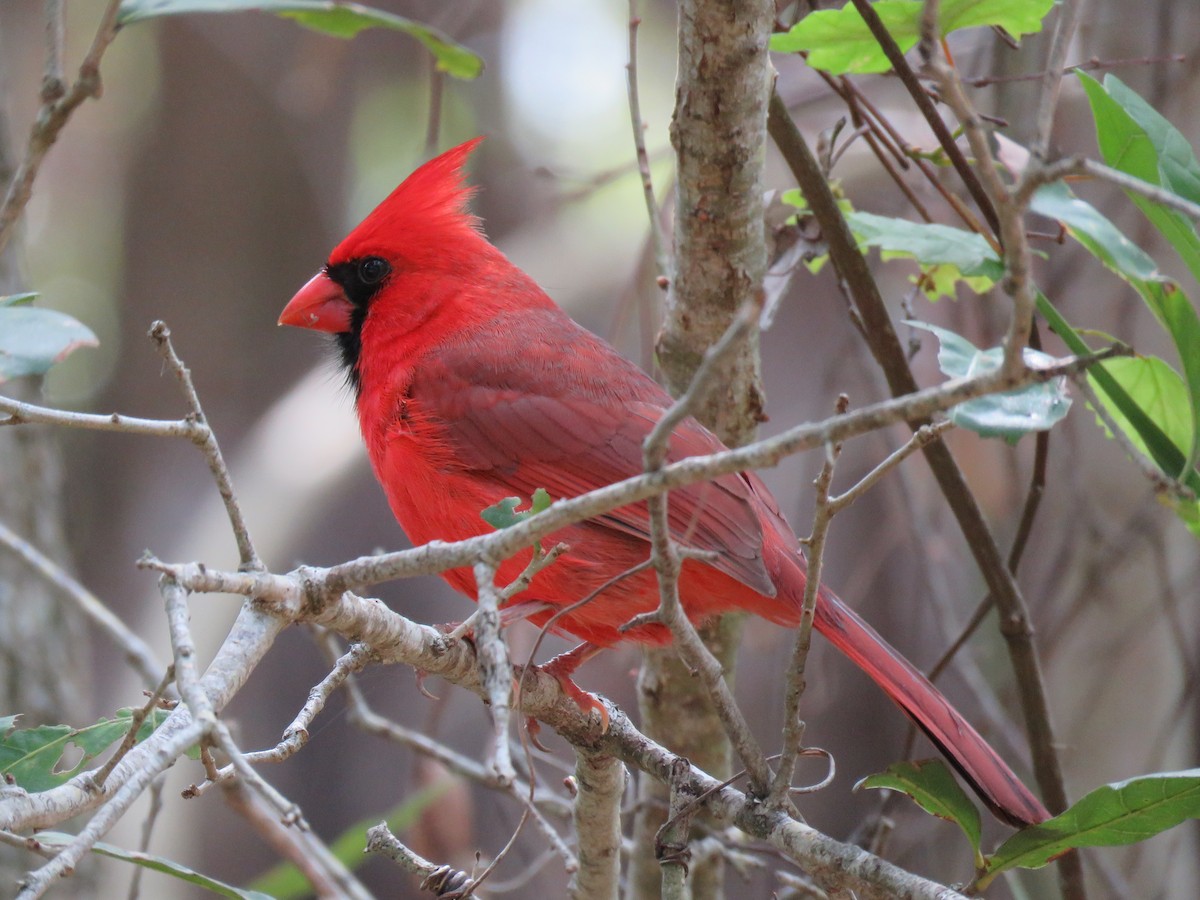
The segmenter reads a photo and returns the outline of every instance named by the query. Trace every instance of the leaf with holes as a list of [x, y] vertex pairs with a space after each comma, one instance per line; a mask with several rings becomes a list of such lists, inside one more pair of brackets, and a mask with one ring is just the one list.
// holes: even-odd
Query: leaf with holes
[[[46, 725], [25, 729], [15, 728], [17, 716], [0, 718], [0, 773], [12, 778], [16, 785], [32, 793], [43, 791], [61, 785], [80, 772], [101, 753], [124, 738], [131, 728], [133, 709], [125, 708], [118, 711], [113, 719], [101, 719], [92, 725], [77, 729], [66, 725]], [[169, 715], [165, 710], [154, 710], [140, 726], [137, 736], [138, 741], [145, 740]], [[72, 748], [80, 754], [80, 759], [71, 762]]]

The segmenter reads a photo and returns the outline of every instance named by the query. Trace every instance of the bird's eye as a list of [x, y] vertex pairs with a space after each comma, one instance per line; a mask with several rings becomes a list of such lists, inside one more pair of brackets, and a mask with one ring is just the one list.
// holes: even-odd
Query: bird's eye
[[364, 285], [376, 285], [390, 272], [390, 266], [385, 259], [377, 257], [367, 257], [360, 262], [358, 268], [358, 278]]

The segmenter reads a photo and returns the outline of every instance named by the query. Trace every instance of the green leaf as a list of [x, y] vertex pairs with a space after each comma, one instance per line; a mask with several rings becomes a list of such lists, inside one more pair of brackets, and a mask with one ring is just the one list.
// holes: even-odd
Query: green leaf
[[1104, 87], [1112, 98], [1134, 119], [1150, 141], [1156, 152], [1161, 185], [1181, 197], [1195, 203], [1200, 203], [1200, 164], [1191, 145], [1179, 130], [1140, 96], [1116, 77], [1110, 75], [1105, 78]]
[[957, 824], [969, 841], [975, 854], [976, 869], [984, 863], [980, 848], [981, 834], [981, 818], [978, 810], [962, 789], [946, 764], [940, 759], [917, 760], [894, 763], [883, 772], [868, 776], [857, 783], [853, 789], [879, 788], [899, 791], [907, 795], [929, 813]]
[[1195, 466], [1200, 450], [1200, 318], [1190, 300], [1175, 281], [1160, 273], [1154, 260], [1128, 239], [1106, 218], [1087, 203], [1073, 196], [1064, 184], [1045, 186], [1035, 194], [1030, 207], [1036, 212], [1062, 222], [1069, 234], [1135, 289], [1173, 340], [1181, 361], [1185, 378], [1187, 404], [1175, 411], [1182, 423], [1190, 427], [1190, 435], [1185, 443], [1177, 445], [1184, 457], [1180, 470], [1166, 473], [1176, 478]]
[[[1103, 373], [1114, 380], [1182, 454], [1194, 436], [1191, 406], [1188, 390], [1179, 374], [1164, 361], [1155, 357], [1130, 357], [1109, 360], [1101, 363]], [[1154, 457], [1141, 434], [1110, 395], [1099, 386], [1097, 367], [1093, 367], [1088, 376], [1097, 396], [1113, 420], [1140, 452], [1150, 459]], [[1163, 496], [1190, 531], [1200, 537], [1200, 500], [1188, 500]]]
[[[770, 49], [779, 52], [809, 51], [808, 64], [835, 74], [884, 72], [890, 70], [890, 64], [855, 7], [848, 3], [840, 9], [811, 12], [787, 32], [771, 36]], [[942, 0], [939, 22], [943, 36], [962, 28], [997, 26], [1016, 36], [1040, 31], [1043, 20], [1053, 5], [1053, 0]], [[919, 39], [919, 24], [923, 3], [919, 0], [880, 0], [872, 6], [903, 52], [913, 48]]]
[[254, 11], [271, 14], [290, 19], [308, 28], [341, 38], [351, 38], [367, 28], [383, 28], [404, 32], [419, 41], [434, 56], [438, 70], [461, 79], [473, 79], [479, 76], [484, 68], [482, 59], [441, 31], [396, 14], [340, 0], [123, 0], [118, 15], [118, 24], [125, 25], [160, 16], [202, 13], [224, 13]]
[[1072, 848], [1124, 845], [1141, 841], [1167, 830], [1188, 819], [1200, 817], [1200, 768], [1179, 772], [1154, 774], [1100, 787], [1088, 794], [1062, 814], [1040, 824], [1023, 830], [1008, 840], [986, 860], [987, 870], [976, 886], [983, 890], [1000, 873], [1017, 867], [1036, 868], [1043, 866], [1056, 856]]
[[[1117, 358], [1106, 361], [1100, 365], [1125, 391], [1128, 396], [1160, 427], [1165, 435], [1182, 453], [1192, 438], [1189, 403], [1187, 389], [1178, 373], [1164, 361], [1155, 356]], [[1131, 441], [1148, 459], [1152, 457], [1143, 437], [1129, 421], [1115, 402], [1100, 388], [1093, 370], [1089, 375], [1089, 379], [1105, 409]]]
[[[1200, 167], [1182, 135], [1115, 77], [1107, 75], [1103, 85], [1084, 73], [1076, 72], [1090, 102], [1096, 127], [1099, 148], [1104, 161], [1112, 168], [1194, 200], [1195, 183], [1200, 177]], [[1126, 192], [1131, 200], [1168, 240], [1196, 279], [1200, 281], [1200, 239], [1191, 220], [1181, 214], [1131, 192]]]
[[[955, 424], [973, 431], [985, 437], [1001, 437], [1014, 444], [1023, 434], [1037, 430], [1048, 430], [1066, 415], [1072, 402], [1066, 392], [1066, 377], [1058, 377], [1046, 382], [967, 401], [949, 409], [948, 416]], [[952, 378], [977, 376], [998, 369], [1003, 359], [1003, 349], [999, 347], [981, 351], [964, 338], [944, 328], [911, 320], [910, 325], [930, 331], [938, 337], [940, 344], [938, 357], [939, 369]], [[1055, 358], [1027, 347], [1024, 356], [1026, 364], [1033, 368], [1053, 364]]]
[[854, 212], [845, 216], [851, 229], [863, 244], [891, 252], [908, 254], [925, 265], [946, 264], [953, 265], [969, 277], [983, 276], [998, 281], [1003, 275], [1003, 265], [986, 240], [979, 234], [940, 224], [917, 223], [904, 219], [880, 216], [864, 212]]
[[72, 317], [58, 311], [27, 306], [27, 294], [5, 298], [6, 303], [0, 306], [0, 383], [16, 377], [42, 374], [81, 346], [97, 346], [98, 342], [92, 331]]
[[[114, 719], [102, 719], [92, 725], [79, 729], [64, 725], [45, 725], [27, 729], [14, 729], [16, 715], [0, 719], [0, 772], [12, 778], [18, 786], [32, 793], [44, 791], [64, 783], [81, 771], [102, 752], [125, 737], [131, 727], [133, 710], [127, 708], [118, 710]], [[137, 734], [138, 741], [144, 740], [170, 714], [164, 710], [153, 710], [143, 723]], [[64, 762], [64, 754], [72, 747], [77, 748], [82, 757], [73, 765]]]
[[[1129, 395], [1121, 384], [1106, 370], [1105, 364], [1092, 367], [1089, 374], [1127, 420], [1147, 449], [1152, 460], [1165, 474], [1182, 471], [1184, 456], [1162, 429]], [[1038, 310], [1047, 320], [1051, 328], [1064, 341], [1071, 352], [1077, 355], [1087, 355], [1093, 351], [1043, 294], [1039, 292], [1036, 301]], [[1191, 468], [1179, 479], [1193, 491], [1200, 495], [1200, 474]]]
[[[394, 833], [406, 830], [416, 823], [421, 814], [449, 790], [455, 782], [451, 776], [429, 785], [382, 816], [377, 815], [366, 817], [341, 833], [329, 847], [333, 855], [353, 872], [367, 860], [364, 851], [367, 829], [377, 825], [382, 817]], [[289, 863], [283, 863], [272, 868], [254, 880], [251, 887], [276, 900], [290, 900], [312, 896], [312, 887], [297, 867]]]
[[978, 294], [984, 292], [1003, 276], [1003, 263], [981, 235], [944, 225], [912, 222], [904, 219], [880, 216], [864, 212], [846, 213], [846, 220], [861, 246], [878, 247], [884, 259], [899, 255], [915, 259], [920, 264], [922, 275], [917, 281], [931, 301], [944, 296], [954, 297], [955, 285], [962, 282]]
[[524, 500], [519, 497], [507, 497], [480, 513], [485, 522], [497, 530], [513, 526], [538, 513], [549, 507], [552, 501], [547, 491], [542, 488], [535, 489], [529, 509], [522, 510], [516, 509]]
[[[268, 895], [257, 891], [240, 889], [197, 872], [181, 864], [159, 856], [126, 849], [99, 841], [92, 849], [92, 853], [127, 862], [174, 877], [182, 881], [205, 889], [221, 896], [246, 900], [274, 900]], [[74, 840], [74, 835], [57, 832], [38, 832], [35, 837], [38, 842], [49, 847], [64, 848]]]
[[37, 292], [27, 292], [0, 297], [0, 308], [19, 306], [26, 306], [32, 303], [39, 295]]

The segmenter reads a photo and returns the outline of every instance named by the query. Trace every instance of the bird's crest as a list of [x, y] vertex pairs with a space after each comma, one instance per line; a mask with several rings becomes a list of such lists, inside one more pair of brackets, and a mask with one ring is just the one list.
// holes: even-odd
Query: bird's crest
[[468, 212], [467, 204], [475, 189], [465, 183], [465, 163], [470, 154], [482, 140], [481, 135], [447, 151], [418, 167], [373, 210], [331, 253], [330, 262], [354, 259], [368, 253], [391, 251], [410, 258], [425, 250], [436, 252], [449, 235], [479, 230], [479, 220]]

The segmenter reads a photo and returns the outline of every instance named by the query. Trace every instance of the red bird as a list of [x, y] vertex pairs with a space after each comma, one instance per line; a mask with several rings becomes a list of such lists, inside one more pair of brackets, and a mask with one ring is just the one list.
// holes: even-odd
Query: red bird
[[[478, 219], [468, 213], [463, 167], [478, 138], [447, 152], [417, 169], [333, 250], [326, 265], [287, 303], [279, 322], [334, 334], [355, 395], [360, 425], [372, 466], [398, 521], [415, 546], [434, 540], [454, 541], [492, 532], [479, 513], [503, 498], [546, 489], [554, 498], [573, 497], [642, 472], [642, 441], [673, 400], [657, 383], [572, 319], [483, 236]], [[798, 624], [807, 571], [795, 537], [763, 483], [750, 472], [671, 492], [669, 519], [678, 540], [716, 554], [715, 561], [685, 561], [679, 585], [683, 606], [694, 620], [733, 610], [746, 610], [785, 626]], [[814, 619], [816, 628], [872, 678], [929, 736], [998, 816], [1016, 825], [1044, 821], [1049, 814], [998, 756], [925, 677], [824, 586]], [[535, 625], [648, 559], [649, 523], [644, 502], [560, 530], [546, 540], [568, 544], [570, 550], [538, 575], [516, 602], [527, 605]], [[628, 639], [660, 645], [671, 641], [666, 628], [653, 624], [622, 634], [620, 626], [659, 604], [655, 572], [644, 568], [604, 589], [596, 599], [556, 621], [556, 627], [588, 642], [558, 663], [555, 674], [567, 685], [571, 671], [597, 649]], [[690, 418], [671, 437], [669, 461], [727, 449], [712, 433]], [[443, 573], [450, 585], [474, 599], [477, 589], [469, 567]], [[499, 567], [498, 584], [514, 580], [531, 558], [528, 550]]]

